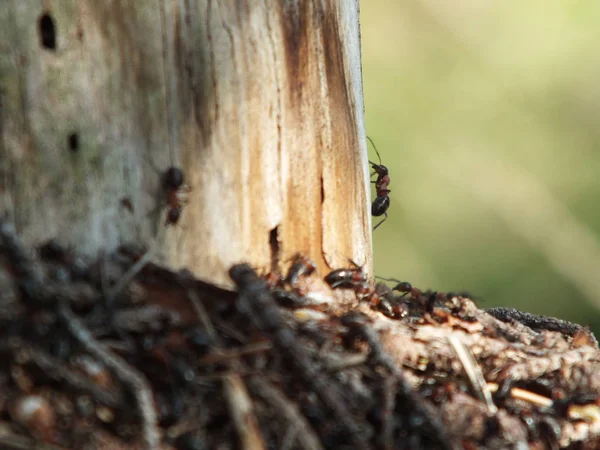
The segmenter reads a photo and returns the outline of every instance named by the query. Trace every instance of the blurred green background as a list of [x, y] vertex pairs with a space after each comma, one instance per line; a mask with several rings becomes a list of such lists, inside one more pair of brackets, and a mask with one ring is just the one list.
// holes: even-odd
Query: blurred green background
[[[506, 305], [539, 314], [550, 315], [588, 325], [600, 332], [600, 171], [600, 2], [548, 0], [525, 3], [468, 1], [439, 3], [432, 0], [370, 0], [361, 2], [361, 33], [367, 133], [375, 142], [391, 177], [389, 219], [374, 233], [375, 271], [377, 275], [400, 278], [424, 289], [471, 292], [483, 307]], [[378, 161], [374, 151], [369, 147], [370, 160]]]

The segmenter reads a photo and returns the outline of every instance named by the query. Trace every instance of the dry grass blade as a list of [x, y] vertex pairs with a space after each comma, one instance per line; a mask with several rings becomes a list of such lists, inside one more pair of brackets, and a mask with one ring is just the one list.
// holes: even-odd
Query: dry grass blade
[[381, 438], [384, 450], [393, 450], [394, 447], [392, 434], [393, 430], [393, 412], [396, 405], [397, 383], [397, 377], [391, 376], [384, 381], [383, 392], [383, 416], [384, 416], [381, 433]]
[[0, 430], [0, 449], [5, 450], [63, 450], [63, 448], [34, 441], [30, 438], [13, 434], [5, 433]]
[[494, 404], [486, 382], [480, 369], [472, 353], [468, 347], [460, 341], [458, 337], [454, 335], [449, 335], [448, 339], [458, 357], [461, 362], [475, 394], [485, 403], [489, 413], [492, 415], [497, 413], [498, 409], [495, 404]]
[[311, 426], [295, 404], [291, 401], [278, 389], [268, 382], [258, 377], [252, 377], [248, 384], [253, 394], [262, 398], [267, 403], [274, 407], [286, 420], [295, 430], [295, 440], [302, 449], [309, 450], [322, 450], [323, 447]]
[[[247, 450], [257, 450], [266, 448], [262, 437], [258, 423], [253, 411], [251, 398], [248, 394], [243, 380], [239, 373], [242, 369], [241, 364], [238, 358], [240, 354], [229, 354], [225, 360], [232, 371], [230, 375], [225, 375], [222, 379], [224, 394], [228, 402], [229, 409], [243, 448]], [[188, 297], [200, 321], [206, 332], [213, 341], [217, 350], [221, 347], [221, 342], [207, 311], [202, 302], [195, 291], [189, 289]]]
[[342, 370], [362, 365], [367, 361], [368, 355], [362, 353], [358, 353], [343, 358], [335, 357], [331, 357], [326, 360], [325, 367], [328, 372], [332, 373], [342, 371]]
[[[524, 401], [535, 405], [541, 407], [551, 407], [553, 403], [552, 399], [543, 396], [530, 391], [525, 390], [520, 388], [511, 388], [510, 392], [510, 396], [514, 399]], [[496, 383], [487, 383], [488, 390], [493, 393], [499, 389], [499, 385]]]
[[119, 407], [122, 403], [122, 396], [120, 390], [106, 390], [99, 386], [90, 379], [83, 375], [67, 367], [62, 360], [58, 359], [39, 349], [31, 347], [25, 340], [14, 338], [0, 345], [0, 349], [8, 349], [15, 353], [16, 357], [20, 363], [30, 363], [36, 366], [43, 371], [46, 376], [56, 381], [67, 385], [79, 391], [90, 394], [95, 401], [109, 407]]
[[354, 441], [355, 448], [365, 449], [370, 448], [368, 441], [357, 422], [350, 412], [342, 391], [336, 384], [330, 383], [326, 375], [311, 359], [305, 350], [299, 343], [295, 333], [285, 322], [281, 313], [278, 309], [265, 281], [259, 278], [251, 267], [246, 264], [242, 264], [231, 267], [230, 276], [236, 284], [239, 290], [238, 299], [239, 310], [260, 329], [272, 338], [274, 343], [285, 355], [290, 363], [294, 365], [299, 377], [312, 389], [319, 398], [331, 411], [349, 435]]
[[150, 261], [154, 254], [154, 250], [155, 249], [151, 248], [143, 254], [141, 258], [129, 268], [127, 272], [124, 274], [116, 285], [106, 293], [107, 304], [112, 304], [114, 299], [136, 276]]
[[206, 332], [210, 338], [216, 341], [218, 337], [217, 333], [214, 327], [204, 306], [200, 300], [196, 292], [190, 289], [188, 292], [188, 298]]
[[270, 342], [258, 342], [256, 343], [252, 343], [237, 349], [218, 349], [205, 356], [201, 357], [198, 361], [198, 365], [207, 365], [225, 362], [229, 360], [238, 358], [241, 356], [266, 352], [274, 348]]
[[252, 401], [240, 376], [233, 375], [224, 378], [223, 381], [225, 394], [234, 424], [240, 438], [242, 448], [246, 450], [260, 450], [266, 448], [255, 416], [253, 412]]
[[119, 356], [106, 349], [100, 342], [96, 341], [92, 334], [64, 302], [60, 302], [58, 310], [59, 317], [64, 321], [70, 332], [74, 337], [86, 350], [114, 372], [121, 381], [130, 388], [136, 399], [142, 422], [142, 431], [144, 443], [148, 450], [158, 449], [160, 444], [160, 436], [157, 426], [157, 415], [154, 405], [152, 390], [144, 375], [130, 365]]

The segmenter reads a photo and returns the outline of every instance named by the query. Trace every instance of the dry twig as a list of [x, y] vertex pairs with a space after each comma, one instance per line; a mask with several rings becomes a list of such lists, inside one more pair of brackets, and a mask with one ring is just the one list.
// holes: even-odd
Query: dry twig
[[449, 334], [448, 339], [458, 357], [461, 362], [475, 394], [486, 404], [489, 414], [492, 415], [497, 413], [498, 409], [493, 401], [484, 377], [472, 353], [468, 347], [459, 340], [457, 336]]
[[60, 302], [58, 309], [58, 314], [68, 328], [73, 337], [91, 354], [112, 370], [120, 380], [131, 389], [137, 401], [142, 423], [143, 440], [148, 450], [157, 450], [160, 442], [160, 434], [157, 427], [157, 416], [153, 399], [152, 390], [144, 375], [130, 365], [119, 356], [107, 350], [102, 344], [97, 341], [86, 327], [64, 302]]
[[[222, 377], [224, 391], [234, 423], [244, 449], [249, 450], [259, 450], [265, 448], [265, 444], [260, 431], [259, 425], [253, 410], [252, 402], [240, 373], [242, 368], [239, 359], [239, 355], [234, 354], [225, 359], [232, 370], [230, 374]], [[221, 341], [203, 304], [195, 291], [189, 289], [188, 297], [197, 315], [205, 330], [214, 343], [218, 350], [221, 346]]]
[[329, 383], [324, 373], [319, 370], [306, 354], [298, 342], [294, 333], [285, 323], [268, 289], [266, 282], [258, 277], [254, 271], [246, 264], [235, 265], [230, 270], [230, 276], [237, 286], [239, 290], [238, 302], [240, 311], [246, 316], [260, 329], [272, 338], [274, 342], [297, 369], [304, 382], [309, 385], [322, 401], [336, 416], [341, 424], [351, 436], [357, 448], [370, 448], [360, 428], [349, 412], [343, 396], [335, 384]]
[[288, 423], [296, 429], [295, 439], [301, 447], [306, 450], [319, 450], [323, 449], [321, 444], [313, 429], [294, 403], [291, 402], [282, 392], [267, 381], [257, 376], [251, 378], [248, 384], [253, 394], [262, 398], [265, 402], [269, 404], [279, 413], [283, 415]]
[[384, 350], [378, 335], [376, 331], [368, 325], [366, 318], [362, 313], [351, 312], [345, 315], [342, 319], [342, 323], [346, 325], [352, 330], [360, 335], [369, 345], [373, 361], [380, 364], [388, 370], [397, 378], [398, 382], [399, 393], [410, 402], [415, 411], [423, 416], [435, 433], [435, 437], [439, 444], [445, 448], [450, 449], [455, 448], [449, 437], [444, 425], [435, 412], [428, 407], [421, 396], [414, 390], [392, 358]]

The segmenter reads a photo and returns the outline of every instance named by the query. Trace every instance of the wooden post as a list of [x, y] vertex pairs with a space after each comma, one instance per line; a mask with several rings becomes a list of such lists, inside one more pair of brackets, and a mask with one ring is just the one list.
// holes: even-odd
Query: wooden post
[[[156, 243], [157, 259], [176, 267], [186, 266], [206, 281], [228, 286], [227, 268], [243, 259], [264, 270], [276, 263], [282, 270], [297, 251], [314, 259], [321, 271], [347, 265], [350, 258], [372, 271], [371, 224], [368, 206], [369, 176], [364, 131], [358, 12], [358, 0], [339, 2], [327, 0], [245, 2], [196, 0], [151, 2], [74, 0], [5, 0], [0, 13], [0, 211], [7, 213], [28, 245], [33, 245], [53, 237], [90, 255], [133, 241]], [[169, 166], [181, 167], [191, 191], [178, 224], [164, 226], [168, 209], [161, 176]]]

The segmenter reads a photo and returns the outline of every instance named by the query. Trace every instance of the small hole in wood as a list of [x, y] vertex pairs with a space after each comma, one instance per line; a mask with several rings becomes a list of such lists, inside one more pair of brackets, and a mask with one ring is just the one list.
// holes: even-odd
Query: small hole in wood
[[41, 45], [45, 48], [51, 50], [56, 50], [56, 35], [55, 24], [52, 16], [45, 12], [39, 19], [39, 32]]
[[74, 153], [78, 152], [79, 148], [79, 138], [77, 133], [71, 133], [68, 137], [68, 147], [71, 152]]
[[272, 269], [276, 269], [279, 261], [280, 253], [280, 249], [278, 232], [278, 228], [277, 226], [271, 230], [269, 234], [269, 242], [271, 253], [271, 259]]

